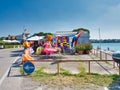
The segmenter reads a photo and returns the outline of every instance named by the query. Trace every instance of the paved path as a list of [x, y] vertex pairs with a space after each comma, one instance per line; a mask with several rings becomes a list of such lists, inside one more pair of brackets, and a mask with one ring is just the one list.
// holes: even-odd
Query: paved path
[[[113, 63], [112, 61], [110, 62], [105, 63], [107, 62], [100, 62], [96, 61], [97, 60], [101, 59], [99, 58], [94, 55], [73, 55], [75, 56], [71, 55], [64, 55], [61, 57], [65, 57], [62, 59], [69, 60], [95, 60], [95, 61], [95, 62], [91, 62], [90, 65], [90, 72], [92, 73], [107, 74], [118, 74], [118, 71], [113, 67]], [[61, 67], [72, 72], [73, 73], [79, 73], [80, 71], [78, 69], [79, 63], [77, 62], [64, 62], [60, 64], [60, 68]], [[48, 67], [46, 70], [46, 72], [57, 72], [56, 65], [58, 64], [55, 64], [51, 65], [51, 62], [40, 62], [35, 66], [44, 66]], [[88, 66], [88, 62], [85, 62], [83, 63], [86, 70], [87, 73], [89, 69]], [[42, 59], [40, 55], [39, 57], [35, 57], [36, 59], [37, 60]], [[60, 56], [58, 55], [53, 55], [56, 56]], [[50, 57], [49, 59], [51, 59]], [[59, 58], [58, 59], [59, 61]]]
[[[14, 86], [17, 82], [16, 88], [18, 86], [19, 86], [18, 78], [20, 77], [16, 78], [18, 79], [12, 78], [7, 77], [11, 66], [13, 62], [14, 63], [16, 60], [20, 59], [20, 54], [21, 54], [23, 49], [18, 48], [14, 48], [12, 49], [0, 49], [0, 90], [17, 90], [17, 88], [14, 89]], [[20, 90], [19, 87], [18, 90]], [[12, 85], [13, 87], [11, 87]]]
[[[43, 89], [41, 89], [41, 88], [40, 84], [33, 81], [27, 77], [26, 76], [22, 76], [19, 71], [19, 67], [13, 67], [10, 72], [9, 77], [5, 77], [0, 86], [0, 90], [41, 90], [45, 90]], [[5, 71], [7, 71], [10, 66], [15, 60], [21, 58], [17, 55], [19, 55], [19, 52], [21, 52], [21, 49], [12, 49], [8, 50], [0, 50], [0, 58], [1, 56], [0, 65], [1, 66], [0, 69], [2, 73], [0, 73], [0, 78], [3, 78], [4, 74], [5, 76]], [[118, 73], [112, 66], [110, 62], [110, 64], [101, 62], [93, 62], [95, 63], [91, 63], [91, 72], [93, 72], [103, 74], [112, 74], [117, 73], [118, 75]], [[69, 59], [69, 60], [73, 59], [90, 60], [91, 58], [95, 60], [98, 60], [99, 58], [93, 55], [76, 55], [76, 57], [72, 55], [65, 55], [63, 56]], [[69, 70], [74, 73], [78, 73], [80, 71], [77, 69], [78, 63], [61, 63], [61, 67], [65, 69]], [[42, 63], [36, 63], [36, 67], [43, 66], [47, 66], [46, 72], [56, 72], [56, 64], [52, 65], [51, 66], [51, 62], [48, 63], [44, 62]], [[84, 65], [86, 69], [87, 72], [88, 70], [88, 64], [86, 63], [84, 63]], [[105, 90], [104, 87], [101, 87], [96, 90]], [[40, 59], [40, 55], [39, 57], [35, 57], [36, 59]], [[66, 88], [62, 89], [64, 90], [68, 90], [67, 86]], [[52, 89], [44, 89], [46, 90], [52, 90]], [[58, 89], [53, 89], [55, 90], [60, 90]], [[6, 52], [7, 53], [2, 53], [2, 52]], [[111, 89], [109, 90], [113, 90], [115, 89]], [[70, 87], [69, 90], [71, 90]], [[16, 58], [17, 57], [19, 58]]]

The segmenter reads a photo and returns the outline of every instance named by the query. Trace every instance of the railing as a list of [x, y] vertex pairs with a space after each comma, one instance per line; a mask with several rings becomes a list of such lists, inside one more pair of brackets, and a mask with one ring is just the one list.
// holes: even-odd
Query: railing
[[103, 60], [108, 60], [108, 56], [111, 57], [112, 60], [112, 54], [110, 53], [107, 52], [109, 51], [104, 51], [96, 49], [94, 49], [93, 48], [92, 53], [98, 57]]
[[[48, 60], [50, 59], [41, 60], [43, 59], [39, 60], [32, 60], [35, 62], [55, 62], [55, 63], [57, 66], [57, 72], [59, 76], [60, 72], [60, 63], [71, 62], [87, 62], [88, 64], [88, 74], [92, 73], [91, 72], [91, 62], [106, 62], [104, 63], [109, 62], [113, 62], [112, 66], [113, 64], [113, 68], [115, 68], [115, 63], [113, 59], [112, 58], [112, 54], [108, 53], [104, 51], [96, 50], [98, 49], [94, 49], [93, 48], [92, 53], [95, 55], [99, 58], [101, 59], [95, 60]], [[119, 69], [119, 76], [120, 74], [120, 67]]]
[[[108, 57], [110, 57], [109, 61], [111, 58], [113, 61], [112, 56], [112, 50], [110, 54], [110, 51], [108, 54], [108, 51], [102, 51], [97, 49], [93, 49], [92, 52], [93, 54], [100, 58], [100, 60], [106, 60], [107, 63]], [[113, 65], [114, 69], [116, 65], [115, 65], [116, 63], [118, 67], [118, 63], [117, 64], [114, 60]], [[117, 68], [119, 68], [119, 76], [120, 74], [120, 67]]]
[[[59, 76], [60, 72], [60, 63], [61, 63], [65, 62], [63, 63], [68, 62], [88, 62], [88, 74], [92, 73], [91, 72], [91, 64], [89, 63], [94, 62], [106, 62], [107, 61], [114, 62], [114, 60], [32, 60], [35, 62], [55, 62], [57, 66], [57, 72]], [[113, 63], [113, 67], [114, 69], [114, 65]], [[120, 73], [119, 72], [119, 74], [120, 74]]]

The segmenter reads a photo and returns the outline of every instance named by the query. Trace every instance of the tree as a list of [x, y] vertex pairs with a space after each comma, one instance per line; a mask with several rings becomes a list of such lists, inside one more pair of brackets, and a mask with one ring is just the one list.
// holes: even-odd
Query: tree
[[0, 40], [6, 40], [8, 38], [6, 37], [0, 37]]
[[73, 32], [78, 32], [79, 30], [83, 30], [89, 33], [91, 32], [87, 29], [83, 28], [79, 28], [77, 29], [73, 29]]
[[47, 34], [52, 35], [52, 33], [48, 32], [47, 33], [41, 32], [37, 33], [34, 33], [33, 36], [46, 36]]

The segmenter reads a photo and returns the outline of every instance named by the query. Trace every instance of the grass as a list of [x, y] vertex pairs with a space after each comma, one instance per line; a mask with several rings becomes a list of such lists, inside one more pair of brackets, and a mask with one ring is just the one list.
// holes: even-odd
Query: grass
[[78, 75], [82, 76], [86, 75], [86, 71], [84, 65], [84, 63], [83, 62], [79, 62], [78, 68], [79, 72], [80, 73]]
[[[49, 87], [56, 88], [62, 88], [66, 87], [73, 88], [73, 90], [81, 90], [82, 87], [82, 90], [87, 89], [85, 88], [90, 88], [90, 90], [98, 90], [96, 89], [100, 86], [104, 87], [105, 85], [105, 87], [108, 86], [118, 79], [120, 78], [120, 76], [119, 75], [111, 74], [110, 75], [106, 74], [103, 75], [95, 73], [91, 73], [89, 76], [86, 72], [86, 68], [85, 70], [84, 63], [82, 62], [80, 62], [77, 68], [79, 71], [79, 73], [77, 74], [72, 74], [70, 71], [63, 68], [60, 68], [60, 75], [59, 75], [56, 73], [47, 73], [43, 71], [48, 67], [43, 67], [43, 66], [39, 68], [30, 75], [28, 76], [31, 78], [35, 81], [39, 83], [43, 86], [47, 86], [49, 89]], [[22, 68], [20, 69], [21, 73], [23, 72]]]
[[82, 88], [92, 88], [90, 89], [95, 90], [97, 87], [102, 86], [109, 86], [111, 83], [119, 78], [120, 78], [120, 76], [118, 75], [112, 74], [114, 75], [109, 75], [105, 74], [103, 75], [95, 73], [91, 73], [89, 76], [86, 72], [85, 74], [85, 70], [82, 65], [84, 64], [82, 63], [81, 62], [78, 68], [79, 70], [80, 68], [80, 73], [78, 74], [73, 74], [69, 71], [62, 68], [60, 68], [60, 75], [59, 75], [56, 73], [48, 73], [44, 72], [44, 69], [46, 69], [46, 67], [41, 67], [30, 75], [30, 79], [31, 78], [36, 81], [41, 83], [43, 86], [46, 85], [48, 86], [46, 87], [54, 87], [52, 88], [61, 87], [59, 88], [67, 87], [74, 88], [76, 90], [76, 89], [79, 90]]
[[20, 72], [23, 76], [24, 74], [23, 67], [21, 65], [20, 67]]

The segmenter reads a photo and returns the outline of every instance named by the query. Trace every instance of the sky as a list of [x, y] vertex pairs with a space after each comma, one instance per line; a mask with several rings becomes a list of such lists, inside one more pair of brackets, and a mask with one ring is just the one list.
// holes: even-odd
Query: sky
[[[85, 28], [90, 30], [90, 38], [93, 39], [100, 39], [98, 38], [105, 39], [120, 39], [120, 0], [0, 0], [0, 37], [4, 36], [13, 35], [18, 35], [23, 33], [24, 29], [27, 29], [31, 35], [35, 33], [44, 32], [49, 32], [54, 33], [57, 31], [71, 31], [74, 29], [81, 28]], [[100, 38], [99, 35], [99, 33], [100, 34]], [[100, 33], [99, 32], [100, 29]]]

